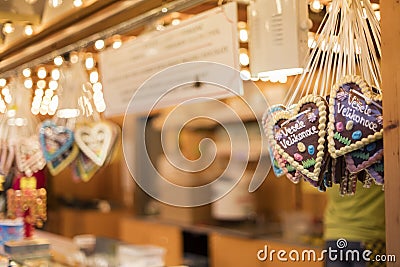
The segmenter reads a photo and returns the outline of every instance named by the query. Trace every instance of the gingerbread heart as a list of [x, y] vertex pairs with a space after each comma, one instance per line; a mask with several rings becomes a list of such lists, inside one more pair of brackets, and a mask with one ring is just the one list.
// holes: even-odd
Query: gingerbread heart
[[383, 157], [383, 138], [377, 141], [369, 144], [359, 149], [346, 154], [345, 156], [346, 164], [347, 169], [352, 173], [356, 173], [367, 168], [372, 165]]
[[[262, 120], [264, 131], [268, 138], [268, 134], [269, 125], [272, 123], [274, 114], [278, 113], [277, 112], [286, 110], [285, 106], [281, 105], [276, 105], [272, 106], [265, 112]], [[278, 162], [274, 155], [274, 150], [273, 146], [269, 143], [268, 144], [268, 150], [270, 157], [272, 165], [272, 166], [275, 176], [279, 177], [283, 175], [284, 175], [284, 171], [280, 167]]]
[[279, 112], [274, 117], [274, 123], [272, 126], [272, 134], [268, 137], [271, 143], [279, 154], [292, 166], [302, 174], [314, 181], [318, 181], [325, 154], [325, 145], [327, 113], [326, 110], [327, 106], [324, 98], [317, 96], [310, 95], [300, 99], [292, 114], [288, 112]]
[[328, 141], [328, 150], [331, 156], [335, 158], [356, 150], [383, 137], [383, 127], [381, 95], [373, 92], [359, 76], [347, 76], [332, 88], [329, 100], [329, 106]]
[[38, 171], [42, 169], [46, 166], [46, 160], [44, 159], [40, 144], [38, 140], [37, 136], [31, 136], [31, 137], [19, 139], [16, 145], [16, 156], [15, 160], [19, 171], [24, 172], [27, 176], [31, 176], [33, 173]]
[[75, 132], [75, 140], [81, 151], [95, 163], [101, 167], [109, 154], [112, 145], [113, 137], [113, 130], [110, 125], [104, 122], [95, 122], [95, 123], [83, 125], [77, 128]]
[[383, 185], [384, 183], [384, 161], [382, 156], [382, 159], [378, 161], [377, 162], [366, 169], [367, 173], [374, 179], [375, 183], [379, 185]]
[[86, 182], [90, 181], [91, 179], [97, 172], [100, 168], [101, 167], [94, 163], [91, 159], [87, 157], [84, 153], [80, 152], [72, 165], [75, 180]]
[[53, 122], [48, 120], [43, 122], [40, 130], [40, 135], [39, 140], [42, 148], [43, 154], [47, 162], [48, 161], [53, 161], [66, 152], [70, 150], [73, 145], [74, 141], [74, 136], [72, 131], [66, 127], [62, 126], [58, 126]]
[[47, 162], [48, 170], [49, 168], [50, 173], [54, 176], [58, 174], [71, 164], [75, 159], [79, 153], [79, 149], [74, 143], [70, 148], [57, 158]]

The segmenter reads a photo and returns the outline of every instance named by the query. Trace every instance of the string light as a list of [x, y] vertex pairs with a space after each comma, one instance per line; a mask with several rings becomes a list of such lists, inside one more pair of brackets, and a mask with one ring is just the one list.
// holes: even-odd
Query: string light
[[46, 78], [47, 74], [47, 72], [45, 68], [46, 67], [40, 67], [37, 72], [37, 76], [41, 79], [42, 79]]
[[31, 24], [26, 24], [24, 27], [24, 34], [27, 36], [29, 36], [33, 35], [34, 29], [33, 30], [33, 25]]
[[59, 80], [60, 76], [60, 72], [58, 68], [56, 68], [52, 70], [51, 75], [52, 79], [55, 81]]
[[14, 32], [15, 28], [12, 22], [5, 22], [3, 25], [3, 26], [2, 30], [5, 35], [10, 34]]
[[318, 0], [313, 0], [310, 5], [311, 12], [312, 10], [314, 13], [318, 13], [322, 11], [324, 7], [324, 5]]
[[63, 1], [61, 0], [49, 0], [49, 5], [54, 8], [56, 8], [62, 5]]
[[248, 37], [247, 24], [246, 22], [240, 21], [239, 23], [238, 21], [239, 35], [239, 40], [244, 43], [248, 41]]
[[73, 3], [74, 6], [77, 7], [81, 7], [83, 5], [83, 1], [81, 0], [74, 0]]
[[96, 71], [92, 71], [89, 76], [89, 79], [92, 84], [97, 83], [99, 78], [98, 72]]
[[1, 91], [1, 93], [5, 96], [11, 93], [10, 92], [10, 91], [8, 87], [4, 87]]
[[25, 68], [22, 72], [23, 76], [27, 78], [29, 78], [31, 75], [31, 69], [29, 68]]
[[249, 59], [249, 55], [248, 57], [247, 50], [243, 48], [241, 50], [240, 48], [239, 61], [242, 66], [246, 66], [249, 65], [250, 60]]
[[251, 76], [250, 72], [247, 70], [241, 70], [240, 72], [240, 76], [242, 80], [246, 81], [250, 80]]
[[161, 9], [161, 12], [166, 13], [168, 12], [168, 8], [164, 7]]
[[90, 70], [94, 68], [95, 64], [95, 62], [92, 54], [90, 53], [88, 53], [85, 61], [85, 65], [86, 69]]
[[93, 84], [93, 88], [92, 86], [94, 92], [101, 91], [102, 91], [103, 86], [102, 85], [100, 82], [97, 82]]
[[75, 51], [74, 51], [70, 53], [70, 62], [74, 64], [78, 63], [79, 59], [79, 56], [77, 52]]
[[41, 97], [45, 94], [44, 93], [43, 89], [39, 88], [35, 90], [35, 97], [38, 96], [36, 97], [40, 97], [40, 101], [41, 101]]
[[44, 80], [39, 80], [37, 83], [37, 87], [40, 89], [44, 89], [46, 86], [46, 81]]
[[175, 26], [179, 25], [181, 21], [179, 20], [181, 19], [173, 19], [171, 23], [171, 24]]
[[58, 87], [58, 82], [54, 80], [51, 80], [49, 83], [49, 89], [53, 90], [53, 91], [57, 89]]
[[33, 87], [33, 80], [30, 78], [28, 78], [24, 80], [24, 84], [25, 88], [30, 89]]
[[114, 40], [112, 46], [115, 49], [117, 49], [121, 47], [122, 45], [122, 41], [119, 35], [117, 35], [113, 37]]
[[12, 98], [10, 94], [4, 96], [4, 101], [8, 104], [10, 104], [12, 100]]
[[105, 47], [105, 43], [104, 40], [100, 39], [96, 41], [94, 45], [96, 50], [101, 50]]
[[62, 65], [64, 60], [63, 59], [61, 56], [58, 56], [54, 58], [54, 64], [57, 66], [61, 66]]
[[0, 78], [0, 87], [3, 87], [7, 84], [7, 80], [3, 78]]

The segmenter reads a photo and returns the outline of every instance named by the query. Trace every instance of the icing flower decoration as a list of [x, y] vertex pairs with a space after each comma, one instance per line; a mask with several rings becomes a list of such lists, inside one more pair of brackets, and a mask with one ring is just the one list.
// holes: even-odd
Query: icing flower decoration
[[377, 117], [377, 122], [381, 125], [383, 125], [383, 116], [381, 115]]
[[340, 101], [344, 101], [347, 97], [347, 93], [343, 91], [341, 91], [337, 93], [336, 98]]
[[307, 116], [307, 117], [310, 123], [311, 121], [312, 123], [316, 121], [317, 117], [314, 113], [309, 113]]
[[275, 139], [278, 141], [280, 141], [282, 138], [283, 137], [281, 133], [280, 132], [280, 131], [275, 134]]

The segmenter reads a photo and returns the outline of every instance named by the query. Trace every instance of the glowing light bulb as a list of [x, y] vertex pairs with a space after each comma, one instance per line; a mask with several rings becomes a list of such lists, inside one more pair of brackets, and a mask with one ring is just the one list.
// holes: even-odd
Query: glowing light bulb
[[51, 80], [49, 83], [49, 89], [54, 90], [56, 90], [58, 87], [58, 82], [54, 80]]
[[44, 89], [46, 86], [46, 81], [44, 80], [39, 80], [37, 83], [37, 87], [41, 89]]
[[179, 25], [181, 21], [179, 20], [181, 19], [173, 19], [171, 23], [171, 24], [175, 26]]
[[46, 78], [47, 74], [47, 72], [45, 68], [44, 67], [40, 67], [37, 72], [37, 74], [38, 78], [42, 79]]
[[58, 56], [54, 58], [54, 64], [57, 66], [61, 66], [63, 63], [63, 58], [60, 56]]
[[49, 5], [54, 8], [56, 8], [62, 5], [63, 1], [61, 0], [49, 0]]
[[97, 82], [93, 84], [93, 88], [92, 86], [94, 92], [101, 91], [102, 91], [103, 85], [102, 87], [102, 83], [98, 82]]
[[245, 29], [241, 29], [239, 32], [239, 38], [241, 42], [247, 42], [248, 40], [248, 31]]
[[99, 40], [96, 41], [94, 45], [96, 50], [101, 50], [105, 47], [105, 43], [104, 40], [99, 39]]
[[114, 36], [113, 40], [114, 39], [112, 46], [114, 49], [117, 49], [121, 47], [122, 45], [122, 41], [120, 37], [118, 36]]
[[99, 78], [99, 75], [97, 71], [92, 71], [90, 74], [89, 79], [92, 84], [97, 83]]
[[74, 0], [73, 3], [74, 6], [77, 7], [81, 7], [83, 5], [83, 1], [81, 0]]
[[30, 78], [28, 78], [24, 80], [24, 84], [25, 88], [30, 89], [33, 87], [33, 80]]
[[33, 35], [34, 31], [33, 26], [32, 24], [26, 24], [24, 27], [24, 33], [26, 36], [30, 36]]
[[7, 80], [3, 78], [0, 78], [0, 86], [3, 87], [7, 84]]
[[31, 69], [29, 68], [25, 68], [22, 72], [23, 76], [27, 78], [31, 76]]
[[14, 32], [15, 28], [12, 22], [7, 22], [3, 24], [3, 28], [2, 30], [5, 35], [10, 34]]
[[240, 76], [242, 80], [246, 81], [250, 80], [251, 76], [250, 72], [247, 70], [241, 70], [240, 72]]
[[318, 13], [322, 11], [324, 7], [319, 0], [313, 0], [310, 5], [311, 12], [312, 10], [314, 13]]
[[90, 56], [89, 54], [85, 61], [85, 65], [86, 69], [88, 69], [89, 70], [94, 68], [95, 64], [94, 58], [93, 57], [91, 53]]
[[51, 75], [52, 79], [55, 81], [59, 80], [60, 76], [60, 74], [61, 74], [59, 69], [57, 68], [56, 68], [52, 70]]
[[249, 60], [250, 62], [248, 54], [245, 52], [241, 52], [239, 56], [239, 61], [242, 66], [246, 66], [249, 65]]

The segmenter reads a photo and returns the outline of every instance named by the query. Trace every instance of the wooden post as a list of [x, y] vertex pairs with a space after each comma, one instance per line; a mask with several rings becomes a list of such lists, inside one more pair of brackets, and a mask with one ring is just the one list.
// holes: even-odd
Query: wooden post
[[382, 86], [383, 90], [384, 136], [385, 201], [386, 211], [386, 232], [387, 254], [395, 254], [397, 259], [397, 263], [388, 263], [387, 267], [400, 266], [400, 129], [399, 125], [400, 115], [400, 16], [400, 0], [380, 0], [382, 17], [381, 23], [382, 37], [382, 70], [383, 82]]

